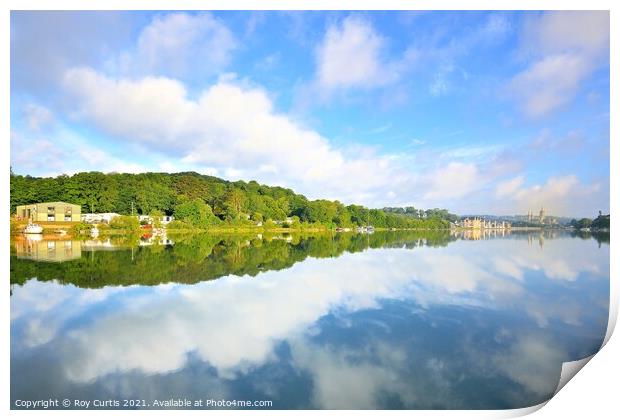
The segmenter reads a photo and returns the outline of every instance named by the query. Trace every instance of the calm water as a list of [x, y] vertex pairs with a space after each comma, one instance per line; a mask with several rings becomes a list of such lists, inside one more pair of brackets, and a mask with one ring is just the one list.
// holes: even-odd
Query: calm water
[[606, 331], [609, 299], [609, 237], [578, 237], [563, 233], [525, 233], [483, 238], [462, 238], [443, 233], [385, 233], [307, 237], [208, 236], [172, 237], [164, 240], [138, 239], [81, 241], [15, 238], [11, 246], [11, 400], [57, 399], [113, 399], [166, 400], [173, 398], [245, 400], [271, 400], [274, 408], [332, 408], [495, 409], [531, 406], [548, 398], [556, 388], [563, 362], [591, 355], [599, 349]]

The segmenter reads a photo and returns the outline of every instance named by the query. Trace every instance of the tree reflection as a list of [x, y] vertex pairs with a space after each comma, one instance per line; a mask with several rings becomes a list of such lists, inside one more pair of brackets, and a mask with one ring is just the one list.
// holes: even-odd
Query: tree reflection
[[11, 284], [22, 284], [34, 277], [41, 281], [55, 280], [63, 284], [72, 284], [79, 287], [96, 288], [112, 285], [152, 285], [171, 282], [190, 284], [218, 278], [229, 274], [254, 276], [261, 272], [287, 268], [309, 257], [320, 258], [335, 258], [346, 252], [353, 253], [382, 247], [411, 249], [422, 246], [440, 247], [456, 239], [446, 231], [400, 231], [396, 232], [377, 232], [371, 235], [360, 235], [343, 233], [306, 235], [298, 233], [289, 234], [233, 235], [219, 236], [206, 234], [196, 235], [181, 234], [169, 236], [174, 245], [163, 245], [156, 243], [150, 246], [138, 246], [138, 238], [115, 238], [98, 246], [83, 241], [80, 259], [53, 263], [32, 259], [20, 259], [13, 246], [11, 250]]

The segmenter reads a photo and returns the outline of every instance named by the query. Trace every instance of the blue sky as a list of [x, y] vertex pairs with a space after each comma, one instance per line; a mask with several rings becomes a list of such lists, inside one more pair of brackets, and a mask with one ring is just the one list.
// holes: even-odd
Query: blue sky
[[523, 214], [543, 206], [554, 215], [589, 216], [609, 209], [609, 14], [603, 12], [148, 12], [11, 12], [11, 164], [15, 173], [45, 176], [89, 170], [127, 172], [192, 170], [233, 180], [242, 179], [289, 187], [312, 198], [327, 198], [373, 206], [444, 207], [459, 213]]

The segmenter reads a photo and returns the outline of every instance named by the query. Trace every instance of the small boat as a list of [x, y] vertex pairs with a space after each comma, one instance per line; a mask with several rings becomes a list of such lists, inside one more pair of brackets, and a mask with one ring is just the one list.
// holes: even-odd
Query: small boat
[[95, 238], [98, 237], [99, 231], [97, 227], [93, 227], [90, 232], [91, 236], [91, 237]]
[[25, 235], [26, 234], [41, 234], [43, 231], [43, 229], [40, 225], [32, 223], [28, 223], [24, 230]]

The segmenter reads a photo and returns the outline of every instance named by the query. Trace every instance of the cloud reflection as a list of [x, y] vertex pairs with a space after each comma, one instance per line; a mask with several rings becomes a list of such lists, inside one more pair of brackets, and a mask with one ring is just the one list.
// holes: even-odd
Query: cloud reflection
[[[412, 310], [429, 311], [436, 307], [475, 308], [504, 312], [518, 318], [524, 314], [531, 319], [529, 328], [547, 328], [550, 322], [562, 322], [573, 328], [582, 324], [591, 300], [600, 299], [601, 290], [589, 289], [585, 280], [606, 280], [609, 248], [597, 249], [594, 243], [575, 240], [548, 241], [544, 251], [518, 240], [493, 240], [472, 242], [459, 241], [446, 248], [377, 249], [332, 259], [309, 258], [286, 270], [266, 272], [253, 277], [230, 275], [217, 280], [190, 285], [171, 285], [148, 287], [108, 287], [97, 290], [33, 281], [14, 289], [11, 305], [13, 358], [20, 359], [19, 350], [44, 346], [55, 355], [66, 380], [76, 383], [91, 383], [116, 373], [166, 374], [182, 370], [193, 356], [213, 367], [221, 380], [236, 380], [262, 365], [279, 362], [278, 344], [289, 343], [293, 368], [308, 372], [313, 379], [312, 405], [327, 408], [373, 408], [381, 395], [395, 394], [405, 406], [415, 405], [420, 383], [432, 384], [437, 401], [425, 396], [427, 404], [440, 404], [455, 385], [454, 364], [430, 355], [428, 348], [418, 350], [428, 355], [417, 368], [421, 378], [411, 377], [403, 367], [412, 356], [408, 349], [370, 340], [357, 352], [311, 342], [325, 331], [324, 320], [330, 315], [346, 318], [361, 311], [382, 310], [385, 300], [412, 302]], [[472, 354], [488, 359], [496, 372], [540, 396], [555, 386], [562, 361], [567, 361], [568, 353], [550, 339], [528, 334], [519, 336], [509, 329], [495, 337], [513, 337], [506, 351], [489, 355], [483, 348]], [[390, 323], [376, 319], [375, 327], [390, 332]], [[442, 318], [429, 318], [428, 323], [442, 325]], [[473, 330], [480, 327], [474, 324], [466, 326]]]

